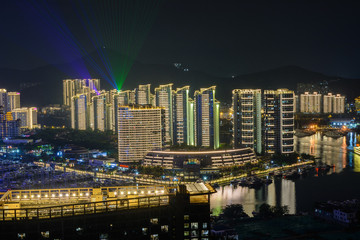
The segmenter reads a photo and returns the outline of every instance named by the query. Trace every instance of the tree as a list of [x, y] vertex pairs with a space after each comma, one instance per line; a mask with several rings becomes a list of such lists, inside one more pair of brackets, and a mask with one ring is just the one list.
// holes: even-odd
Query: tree
[[273, 216], [273, 213], [270, 205], [265, 203], [264, 203], [260, 206], [259, 211], [259, 216], [264, 218], [268, 218]]
[[245, 218], [249, 217], [244, 211], [243, 206], [240, 204], [231, 204], [226, 206], [223, 211], [224, 217], [229, 218], [227, 219], [241, 218]]

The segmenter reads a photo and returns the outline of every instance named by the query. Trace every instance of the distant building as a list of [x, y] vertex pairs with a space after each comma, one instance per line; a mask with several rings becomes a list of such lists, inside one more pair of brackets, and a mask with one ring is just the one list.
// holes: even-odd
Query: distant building
[[94, 92], [98, 92], [100, 89], [100, 80], [98, 79], [67, 79], [63, 80], [63, 104], [67, 106], [71, 106], [71, 98], [78, 94], [87, 94], [88, 99], [91, 99], [90, 98], [89, 94], [94, 91]]
[[345, 96], [343, 96], [339, 94], [334, 95], [331, 93], [326, 94], [328, 95], [324, 95], [323, 100], [323, 112], [326, 113], [333, 113], [338, 114], [345, 113]]
[[2, 109], [2, 111], [5, 113], [9, 112], [8, 111], [8, 94], [6, 89], [0, 89], [0, 106], [4, 107]]
[[215, 95], [215, 91], [216, 87], [214, 86], [207, 88], [202, 88], [194, 93], [194, 109], [195, 141], [196, 146], [210, 147], [215, 149], [219, 148], [219, 123], [220, 103], [216, 100]]
[[135, 89], [135, 104], [140, 105], [145, 105], [152, 104], [151, 101], [151, 94], [150, 90], [151, 84], [148, 84], [144, 85], [139, 85], [138, 88]]
[[249, 147], [253, 149], [258, 153], [262, 152], [262, 134], [261, 104], [261, 89], [235, 89], [232, 93], [233, 122], [233, 147], [236, 148], [245, 147]]
[[273, 154], [277, 153], [281, 154], [294, 153], [294, 103], [295, 97], [294, 92], [287, 89], [279, 89], [277, 90], [264, 90], [264, 136], [265, 152], [269, 154]]
[[161, 107], [165, 109], [165, 140], [168, 145], [173, 142], [173, 130], [172, 132], [173, 126], [173, 95], [172, 85], [174, 84], [168, 84], [166, 85], [161, 85], [157, 88], [155, 88], [155, 106], [157, 107]]
[[118, 109], [118, 144], [119, 162], [125, 163], [130, 162], [137, 162], [143, 159], [147, 152], [151, 150], [158, 150], [162, 148], [164, 144], [164, 109], [160, 108], [152, 107], [148, 105], [141, 106], [120, 106]]
[[13, 109], [20, 108], [20, 93], [18, 92], [8, 92], [8, 111], [12, 111]]
[[72, 97], [71, 102], [71, 126], [73, 129], [82, 130], [86, 130], [88, 125], [87, 120], [87, 99], [86, 95], [82, 94], [78, 94], [78, 95]]
[[38, 111], [36, 107], [25, 107], [21, 108], [17, 108], [12, 110], [12, 117], [15, 121], [16, 120], [20, 119], [21, 123], [21, 128], [24, 129], [30, 129], [37, 128], [38, 126], [38, 119], [37, 114], [38, 116]]
[[107, 110], [106, 95], [102, 94], [97, 96], [92, 97], [92, 101], [89, 105], [89, 125], [92, 130], [97, 130], [104, 131], [108, 129], [107, 122]]
[[357, 113], [359, 114], [360, 112], [360, 96], [356, 98], [355, 99], [355, 108]]
[[0, 139], [9, 138], [15, 138], [19, 136], [20, 134], [20, 120], [13, 120], [12, 115], [9, 113], [5, 114], [2, 106], [0, 106]]
[[183, 144], [190, 145], [194, 145], [194, 105], [189, 96], [189, 86], [183, 86], [185, 87], [175, 89], [177, 90], [173, 92], [173, 144], [177, 144], [179, 145]]
[[314, 92], [312, 93], [306, 92], [300, 95], [300, 112], [305, 113], [321, 113], [321, 102], [322, 96], [320, 93]]

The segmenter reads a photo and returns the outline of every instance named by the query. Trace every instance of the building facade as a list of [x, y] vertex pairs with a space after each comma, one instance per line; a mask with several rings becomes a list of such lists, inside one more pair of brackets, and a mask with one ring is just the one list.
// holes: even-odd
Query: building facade
[[262, 133], [261, 104], [261, 89], [235, 89], [232, 93], [233, 122], [233, 148], [245, 147], [249, 147], [253, 149], [258, 153], [262, 152]]
[[87, 109], [88, 105], [87, 100], [87, 96], [84, 94], [79, 94], [77, 95], [72, 97], [71, 104], [71, 126], [73, 129], [82, 130], [86, 130], [88, 126], [87, 115], [88, 114]]
[[321, 113], [321, 102], [322, 96], [320, 93], [314, 92], [312, 93], [306, 92], [300, 95], [300, 112], [305, 113]]
[[185, 86], [181, 88], [177, 88], [173, 93], [173, 144], [177, 144], [179, 145], [183, 144], [190, 145], [194, 145], [194, 129], [193, 118], [194, 114], [193, 107], [193, 103], [189, 97], [189, 92], [190, 86]]
[[294, 92], [287, 89], [280, 89], [276, 90], [264, 90], [264, 136], [265, 152], [269, 154], [286, 154], [294, 152], [294, 102], [295, 98], [294, 96]]
[[100, 89], [100, 80], [98, 79], [67, 79], [63, 80], [63, 104], [67, 106], [71, 106], [71, 102], [73, 97], [78, 94], [88, 94], [88, 99], [91, 99], [90, 98], [89, 94], [93, 91], [97, 93]]
[[12, 111], [13, 109], [20, 108], [20, 93], [18, 92], [8, 92], [8, 111]]
[[168, 84], [166, 85], [161, 85], [157, 88], [155, 88], [155, 106], [164, 108], [165, 112], [165, 141], [169, 146], [173, 141], [173, 99], [172, 92], [173, 94], [172, 85], [174, 84]]
[[151, 101], [151, 84], [147, 84], [143, 85], [139, 85], [138, 88], [135, 89], [135, 104], [140, 105], [145, 105], [152, 104]]
[[194, 92], [194, 114], [195, 136], [195, 145], [197, 146], [210, 147], [216, 149], [219, 147], [219, 126], [220, 108], [220, 104], [215, 97], [215, 91], [217, 87], [213, 86], [208, 88], [203, 88], [199, 90]]
[[38, 116], [38, 111], [36, 107], [25, 107], [21, 108], [17, 108], [12, 110], [12, 118], [15, 120], [20, 120], [21, 125], [20, 125], [22, 129], [32, 129], [38, 127], [38, 121], [37, 114]]
[[119, 162], [125, 163], [142, 161], [148, 151], [162, 148], [164, 144], [164, 109], [160, 108], [152, 107], [148, 105], [143, 106], [137, 105], [139, 106], [120, 106], [118, 109], [118, 144]]

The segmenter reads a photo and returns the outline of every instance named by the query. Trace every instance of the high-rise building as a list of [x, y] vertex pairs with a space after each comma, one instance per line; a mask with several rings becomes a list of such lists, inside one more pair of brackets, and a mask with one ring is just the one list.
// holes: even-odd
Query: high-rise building
[[145, 105], [152, 104], [151, 101], [151, 94], [150, 90], [151, 84], [148, 84], [144, 85], [139, 85], [138, 88], [135, 89], [135, 104], [140, 105]]
[[120, 106], [118, 110], [118, 144], [119, 162], [137, 162], [143, 159], [146, 154], [149, 150], [161, 149], [164, 144], [164, 109], [153, 107], [143, 105], [143, 106], [137, 105], [139, 106]]
[[345, 96], [339, 95], [341, 94], [336, 94], [334, 97], [333, 109], [333, 113], [338, 114], [346, 113], [345, 112]]
[[18, 92], [8, 92], [8, 111], [12, 111], [13, 109], [20, 108], [20, 93]]
[[194, 121], [193, 123], [194, 115], [194, 106], [193, 101], [190, 100], [189, 95], [189, 86], [183, 86], [185, 87], [175, 89], [177, 90], [173, 92], [173, 144], [177, 144], [179, 145], [183, 144], [190, 145], [195, 145], [194, 138]]
[[103, 94], [92, 97], [92, 101], [89, 105], [89, 125], [92, 130], [98, 130], [103, 131], [107, 130], [107, 106], [108, 106], [106, 98], [106, 94]]
[[326, 113], [331, 113], [340, 114], [345, 112], [345, 96], [338, 94], [335, 95], [331, 93], [326, 94], [328, 95], [324, 95], [323, 102], [323, 112]]
[[287, 89], [280, 89], [276, 90], [264, 90], [264, 136], [265, 152], [269, 154], [286, 154], [294, 152], [294, 103], [295, 97], [294, 92]]
[[261, 89], [235, 89], [232, 93], [233, 122], [233, 148], [248, 147], [253, 148], [257, 153], [261, 153], [262, 149], [262, 131], [261, 124], [262, 126], [261, 115]]
[[312, 93], [306, 92], [300, 95], [300, 112], [305, 113], [320, 113], [321, 111], [321, 102], [322, 96], [320, 93], [314, 92]]
[[215, 91], [216, 87], [213, 86], [208, 88], [202, 88], [194, 93], [194, 109], [195, 137], [196, 141], [195, 142], [196, 146], [210, 147], [216, 149], [219, 147], [219, 131], [220, 103], [216, 100], [215, 95]]
[[97, 93], [100, 91], [100, 80], [98, 79], [67, 79], [63, 80], [63, 104], [67, 106], [70, 106], [72, 97], [78, 94], [87, 94], [88, 99], [90, 100], [91, 98], [92, 97], [88, 95], [93, 91]]
[[22, 108], [17, 108], [12, 110], [12, 117], [15, 121], [16, 120], [20, 119], [21, 127], [23, 129], [32, 129], [38, 127], [37, 120], [37, 113], [38, 111], [36, 107], [24, 107]]
[[8, 112], [8, 94], [6, 89], [0, 89], [0, 106], [4, 107], [3, 108], [3, 112], [6, 113]]
[[82, 130], [86, 130], [88, 125], [87, 122], [87, 99], [86, 95], [82, 94], [78, 94], [78, 95], [72, 97], [71, 104], [71, 126], [73, 129]]
[[0, 139], [7, 138], [14, 138], [19, 136], [20, 134], [20, 119], [14, 121], [10, 112], [6, 113], [4, 113], [3, 106], [0, 106]]
[[166, 85], [161, 85], [157, 88], [155, 88], [155, 102], [157, 107], [161, 107], [165, 109], [165, 142], [168, 144], [172, 143], [173, 139], [172, 137], [173, 133], [172, 129], [173, 127], [173, 108], [172, 85], [174, 84], [168, 84]]

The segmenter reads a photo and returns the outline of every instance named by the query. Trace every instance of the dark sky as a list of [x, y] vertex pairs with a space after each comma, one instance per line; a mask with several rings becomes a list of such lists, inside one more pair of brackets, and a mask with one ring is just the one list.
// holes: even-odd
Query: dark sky
[[[200, 70], [218, 76], [228, 76], [253, 72], [289, 65], [294, 65], [331, 75], [360, 78], [360, 13], [360, 1], [298, 0], [238, 1], [222, 0], [217, 1], [205, 0], [165, 0], [162, 4], [152, 27], [138, 56], [138, 60], [147, 63], [171, 64], [178, 61], [193, 69]], [[2, 29], [0, 41], [0, 67], [29, 68], [45, 64], [51, 59], [55, 62], [62, 62], [60, 57], [50, 55], [44, 62], [34, 51], [34, 47], [43, 52], [40, 38], [36, 38], [37, 32], [29, 29], [33, 23], [21, 15], [24, 9], [20, 9], [11, 1], [1, 2], [0, 20]], [[70, 1], [64, 0], [60, 2], [68, 22], [75, 20], [70, 9], [66, 10]], [[57, 0], [48, 0], [53, 3]]]

